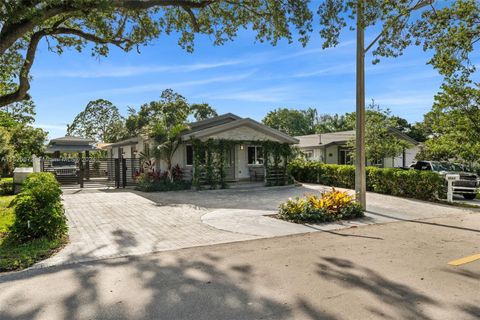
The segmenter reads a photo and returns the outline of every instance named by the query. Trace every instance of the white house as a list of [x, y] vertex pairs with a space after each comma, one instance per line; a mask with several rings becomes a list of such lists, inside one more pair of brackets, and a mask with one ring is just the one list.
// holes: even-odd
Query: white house
[[[186, 172], [192, 172], [194, 159], [193, 148], [191, 144], [192, 139], [197, 139], [202, 141], [206, 141], [210, 139], [227, 140], [236, 142], [227, 154], [227, 180], [234, 181], [249, 179], [252, 173], [262, 170], [264, 166], [263, 151], [258, 142], [263, 141], [271, 141], [293, 145], [299, 143], [299, 140], [262, 124], [249, 118], [242, 118], [233, 114], [230, 113], [202, 121], [195, 122], [189, 124], [190, 130], [185, 132], [182, 136], [182, 143], [176, 152], [173, 158], [173, 166], [178, 165]], [[139, 157], [139, 153], [148, 150], [153, 146], [153, 142], [145, 137], [136, 137], [110, 144], [105, 147], [108, 152], [108, 157], [114, 159], [118, 158], [133, 159]], [[155, 159], [155, 169], [162, 171], [166, 169], [166, 164], [161, 159]]]
[[[296, 146], [304, 153], [306, 158], [310, 160], [323, 162], [329, 164], [352, 164], [351, 151], [347, 143], [355, 139], [355, 130], [345, 131], [321, 134], [317, 134], [300, 136], [295, 136], [300, 141]], [[411, 164], [420, 150], [419, 142], [398, 130], [391, 128], [390, 132], [398, 138], [408, 142], [412, 146], [395, 157], [387, 158], [383, 159], [382, 163], [375, 164], [384, 167], [405, 167]]]

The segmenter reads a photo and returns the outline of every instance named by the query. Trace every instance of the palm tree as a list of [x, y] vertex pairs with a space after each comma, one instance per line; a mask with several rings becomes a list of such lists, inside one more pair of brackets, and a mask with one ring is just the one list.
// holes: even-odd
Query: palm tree
[[184, 123], [178, 123], [171, 126], [167, 126], [161, 122], [153, 126], [151, 135], [155, 142], [155, 145], [153, 149], [153, 154], [157, 157], [165, 161], [167, 165], [167, 172], [169, 181], [173, 183], [172, 166], [172, 160], [175, 153], [178, 149], [182, 141], [181, 139], [182, 133], [190, 129], [188, 125]]

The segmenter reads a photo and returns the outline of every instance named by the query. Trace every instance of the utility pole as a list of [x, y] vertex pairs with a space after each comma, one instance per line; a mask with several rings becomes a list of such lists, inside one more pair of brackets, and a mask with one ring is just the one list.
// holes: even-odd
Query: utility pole
[[[364, 36], [365, 26], [364, 22], [365, 0], [357, 0], [357, 7], [356, 36], [357, 39], [356, 54], [356, 132], [355, 155], [355, 197], [357, 202], [366, 210], [366, 163], [365, 140], [365, 55], [380, 38], [383, 34], [383, 30], [365, 49]], [[406, 12], [399, 15], [395, 19], [399, 18], [414, 11], [433, 4], [434, 0], [419, 0], [416, 4], [408, 9]]]
[[356, 133], [355, 156], [355, 160], [356, 164], [355, 169], [355, 189], [356, 201], [366, 210], [366, 172], [365, 135], [365, 68], [364, 21], [364, 0], [358, 0], [357, 5], [357, 24], [356, 29], [357, 35], [356, 58]]

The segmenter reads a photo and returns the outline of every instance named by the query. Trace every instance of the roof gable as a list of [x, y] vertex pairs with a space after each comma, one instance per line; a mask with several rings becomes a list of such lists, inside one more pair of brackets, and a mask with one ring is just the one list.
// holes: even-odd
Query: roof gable
[[242, 118], [232, 113], [228, 113], [222, 115], [204, 120], [199, 121], [191, 123], [189, 125], [191, 132], [198, 131], [217, 126], [223, 124], [235, 121], [240, 119]]
[[[289, 136], [279, 131], [257, 122], [249, 118], [245, 118], [214, 126], [201, 130], [186, 133], [183, 137], [184, 141], [194, 138], [204, 140], [217, 137], [217, 139], [219, 134], [241, 127], [247, 127], [263, 134], [263, 139], [255, 139], [255, 134], [251, 140], [267, 140], [268, 137], [275, 141], [292, 144], [298, 143], [298, 139]], [[232, 136], [228, 139], [235, 140], [250, 140], [243, 136]], [[226, 135], [221, 135], [223, 139]], [[260, 138], [260, 135], [256, 136]]]
[[95, 142], [95, 140], [87, 138], [80, 137], [74, 136], [63, 136], [65, 137], [61, 137], [49, 140], [49, 145], [87, 145]]

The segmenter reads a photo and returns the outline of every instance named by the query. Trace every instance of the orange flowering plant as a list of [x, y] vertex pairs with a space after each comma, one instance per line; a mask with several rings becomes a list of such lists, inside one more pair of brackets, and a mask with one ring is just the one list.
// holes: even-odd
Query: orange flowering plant
[[279, 214], [280, 218], [290, 221], [297, 222], [327, 222], [344, 219], [351, 219], [361, 217], [364, 215], [363, 210], [359, 204], [346, 192], [333, 189], [332, 191], [323, 192], [320, 196], [313, 194], [291, 199], [280, 205], [279, 210]]

